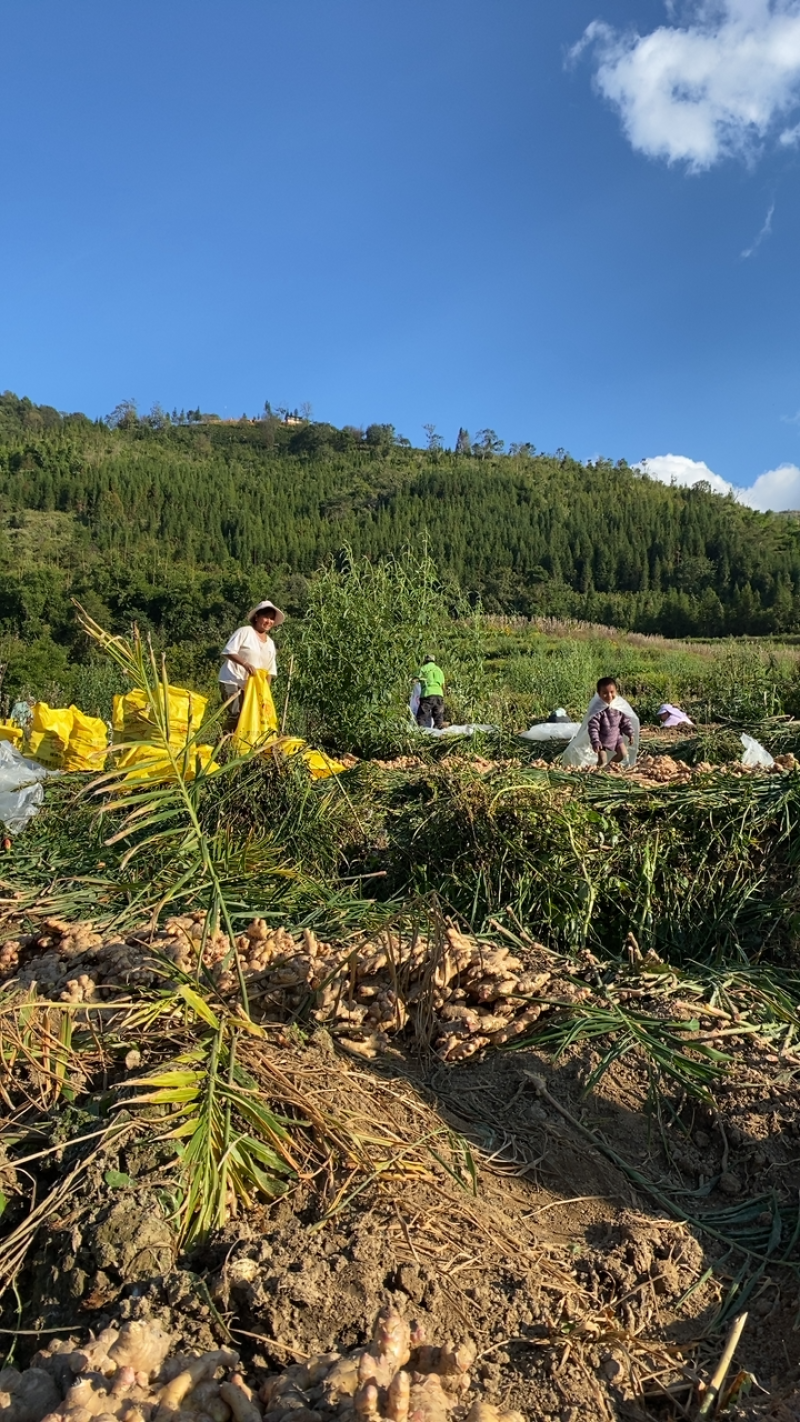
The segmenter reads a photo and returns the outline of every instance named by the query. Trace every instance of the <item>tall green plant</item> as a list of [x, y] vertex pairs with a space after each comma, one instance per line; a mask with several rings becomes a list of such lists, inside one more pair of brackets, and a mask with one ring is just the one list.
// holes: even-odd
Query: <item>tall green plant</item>
[[766, 654], [758, 644], [753, 642], [728, 642], [721, 653], [711, 663], [704, 689], [707, 706], [707, 720], [753, 723], [783, 711], [782, 694], [789, 685], [788, 669], [772, 654]]
[[[236, 1065], [236, 1043], [240, 1031], [259, 1034], [250, 1017], [248, 996], [223, 883], [229, 847], [224, 833], [209, 834], [201, 821], [201, 801], [209, 776], [224, 777], [249, 758], [230, 759], [224, 767], [204, 765], [198, 749], [201, 734], [207, 736], [221, 712], [183, 742], [171, 734], [167, 666], [159, 667], [151, 647], [135, 633], [131, 641], [110, 635], [82, 611], [81, 624], [129, 683], [144, 695], [150, 732], [148, 742], [160, 771], [153, 778], [133, 779], [122, 764], [94, 780], [89, 790], [102, 798], [100, 814], [121, 816], [121, 823], [106, 843], [127, 845], [120, 867], [156, 849], [172, 871], [153, 915], [190, 885], [207, 910], [198, 954], [197, 988], [184, 981], [179, 994], [209, 1031], [199, 1028], [200, 1042], [168, 1069], [129, 1083], [150, 1090], [140, 1101], [172, 1112], [172, 1138], [180, 1143], [182, 1188], [179, 1212], [184, 1238], [203, 1237], [213, 1226], [223, 1224], [236, 1200], [248, 1203], [257, 1195], [270, 1199], [280, 1192], [291, 1168], [287, 1132], [258, 1094], [256, 1083]], [[201, 993], [206, 933], [222, 922], [231, 944], [221, 965], [237, 972], [240, 999], [236, 1015], [215, 1012]], [[205, 985], [211, 996], [216, 991], [210, 978]]]
[[[132, 641], [110, 635], [81, 609], [81, 622], [88, 635], [99, 645], [133, 688], [144, 694], [150, 731], [146, 744], [162, 773], [138, 779], [120, 764], [93, 781], [92, 790], [103, 797], [100, 814], [122, 813], [122, 823], [107, 843], [125, 842], [129, 845], [120, 867], [154, 846], [173, 857], [175, 874], [161, 904], [176, 896], [186, 884], [192, 884], [199, 893], [208, 892], [209, 921], [215, 926], [221, 920], [233, 943], [233, 931], [220, 879], [218, 852], [222, 846], [205, 834], [199, 818], [199, 800], [210, 773], [220, 773], [219, 767], [206, 765], [198, 753], [200, 734], [189, 734], [180, 745], [170, 733], [169, 686], [165, 663], [159, 668], [152, 650], [135, 631]], [[205, 736], [221, 712], [202, 728]], [[246, 994], [243, 981], [241, 987], [245, 1008]], [[234, 761], [224, 768], [229, 772]]]
[[444, 670], [448, 686], [447, 703], [451, 721], [472, 719], [480, 714], [483, 685], [480, 617], [459, 591], [444, 586], [429, 553], [406, 549], [402, 554], [373, 563], [347, 552], [337, 565], [324, 568], [310, 584], [307, 612], [292, 644], [295, 663], [293, 692], [309, 735], [345, 750], [371, 753], [397, 745], [411, 725], [408, 706], [412, 682], [426, 653], [434, 654]]
[[504, 670], [504, 679], [512, 692], [526, 694], [531, 697], [531, 714], [538, 716], [546, 715], [556, 707], [562, 706], [579, 720], [582, 716], [594, 689], [601, 662], [592, 644], [587, 641], [565, 638], [554, 646], [543, 638], [532, 638], [529, 647], [509, 660]]

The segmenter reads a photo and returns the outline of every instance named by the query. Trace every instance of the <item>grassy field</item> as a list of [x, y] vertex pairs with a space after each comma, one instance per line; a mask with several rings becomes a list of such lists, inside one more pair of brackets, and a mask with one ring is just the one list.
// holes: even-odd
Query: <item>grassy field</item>
[[[333, 733], [351, 708], [359, 760], [347, 774], [312, 783], [302, 764], [277, 764], [272, 756], [244, 759], [187, 785], [142, 787], [127, 814], [130, 793], [110, 794], [115, 807], [103, 819], [81, 776], [68, 776], [49, 788], [45, 810], [10, 849], [5, 872], [26, 901], [57, 912], [113, 920], [196, 904], [204, 892], [215, 915], [223, 902], [236, 922], [258, 915], [271, 922], [312, 923], [326, 934], [364, 927], [433, 903], [475, 933], [498, 921], [515, 931], [521, 927], [566, 953], [587, 948], [618, 957], [630, 932], [641, 946], [675, 963], [795, 965], [800, 902], [796, 879], [800, 778], [795, 771], [755, 776], [740, 773], [741, 730], [753, 732], [774, 755], [800, 754], [800, 725], [791, 719], [799, 656], [793, 648], [765, 648], [756, 643], [685, 644], [549, 625], [542, 627], [468, 627], [461, 639], [487, 634], [486, 672], [471, 691], [473, 708], [504, 729], [466, 739], [432, 741], [396, 717], [395, 703], [374, 701], [371, 681], [337, 691], [334, 721], [326, 716], [325, 687], [343, 679], [339, 664], [317, 672], [316, 703], [299, 677], [305, 701], [292, 729], [317, 728], [328, 747], [341, 748]], [[614, 673], [642, 718], [647, 755], [681, 771], [667, 783], [563, 771], [558, 747], [523, 741], [514, 732], [559, 703], [580, 718], [599, 672]], [[661, 699], [676, 699], [699, 719], [687, 734], [661, 732], [652, 722]], [[127, 669], [135, 681], [158, 676], [140, 650]], [[455, 664], [474, 669], [474, 651], [453, 641]]]
[[485, 637], [487, 686], [505, 724], [510, 720], [519, 724], [545, 716], [559, 704], [580, 720], [598, 677], [612, 674], [618, 679], [620, 690], [635, 707], [643, 723], [653, 722], [659, 705], [665, 701], [677, 702], [698, 722], [731, 724], [741, 722], [753, 724], [767, 717], [800, 712], [800, 655], [792, 643], [731, 638], [709, 643], [675, 641], [587, 625], [559, 623], [551, 619], [533, 623], [486, 619]]

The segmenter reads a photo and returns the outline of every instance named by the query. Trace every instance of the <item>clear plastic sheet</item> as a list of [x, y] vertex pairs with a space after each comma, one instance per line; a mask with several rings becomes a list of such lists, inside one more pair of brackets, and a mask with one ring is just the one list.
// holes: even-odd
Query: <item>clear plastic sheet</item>
[[44, 798], [43, 781], [52, 773], [43, 766], [23, 756], [10, 742], [0, 741], [0, 820], [9, 834], [18, 834], [23, 830], [37, 812]]
[[744, 748], [744, 752], [741, 758], [741, 763], [746, 766], [751, 767], [771, 768], [775, 764], [774, 759], [756, 739], [742, 732], [740, 739]]

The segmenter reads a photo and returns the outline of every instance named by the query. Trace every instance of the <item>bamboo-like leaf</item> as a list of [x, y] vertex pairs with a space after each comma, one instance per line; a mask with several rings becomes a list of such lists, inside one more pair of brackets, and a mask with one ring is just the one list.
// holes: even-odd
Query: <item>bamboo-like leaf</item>
[[[134, 1098], [137, 1105], [170, 1105], [169, 1130], [161, 1139], [174, 1141], [184, 1194], [179, 1207], [182, 1237], [187, 1240], [201, 1237], [227, 1219], [229, 1196], [247, 1206], [259, 1195], [271, 1199], [286, 1189], [286, 1179], [295, 1172], [289, 1132], [258, 1095], [251, 1077], [237, 1067], [235, 1053], [237, 1025], [218, 1019], [195, 989], [184, 983], [176, 995], [213, 1029], [173, 1066], [127, 1082], [127, 1086], [142, 1092]], [[123, 1102], [130, 1108], [129, 1096]]]
[[195, 1109], [190, 1112], [186, 1110], [183, 1114], [187, 1117], [183, 1122], [168, 1133], [165, 1139], [174, 1140], [179, 1140], [183, 1138], [193, 1136], [197, 1129], [199, 1112]]
[[198, 1089], [196, 1085], [184, 1087], [170, 1087], [159, 1089], [138, 1098], [138, 1104], [148, 1105], [161, 1104], [177, 1105], [184, 1102], [196, 1100]]
[[220, 1024], [219, 1019], [199, 993], [188, 984], [184, 982], [178, 990], [178, 996], [204, 1021], [212, 1028], [218, 1029]]
[[183, 1087], [191, 1084], [200, 1078], [201, 1073], [195, 1070], [175, 1070], [159, 1072], [152, 1075], [128, 1080], [126, 1085], [130, 1087], [156, 1087], [166, 1089]]
[[[134, 815], [128, 816], [122, 828], [107, 838], [105, 843], [110, 846], [117, 843], [126, 838], [135, 831], [149, 830], [160, 824], [170, 823], [182, 819], [182, 806], [174, 805], [169, 809], [155, 814], [152, 803]], [[118, 807], [109, 805], [103, 809], [125, 808], [122, 804]]]

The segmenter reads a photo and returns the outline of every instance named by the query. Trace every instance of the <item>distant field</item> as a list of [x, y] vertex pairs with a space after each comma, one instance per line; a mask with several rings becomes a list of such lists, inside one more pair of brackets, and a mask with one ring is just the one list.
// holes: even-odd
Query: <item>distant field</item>
[[654, 721], [658, 706], [665, 700], [679, 703], [694, 719], [704, 722], [756, 722], [768, 716], [800, 714], [800, 657], [796, 639], [723, 639], [713, 642], [678, 640], [621, 631], [590, 624], [560, 622], [554, 619], [528, 620], [488, 618], [485, 638], [487, 692], [504, 724], [529, 722], [562, 705], [572, 716], [582, 716], [598, 677], [611, 674], [618, 679], [621, 692], [633, 703], [643, 722]]

